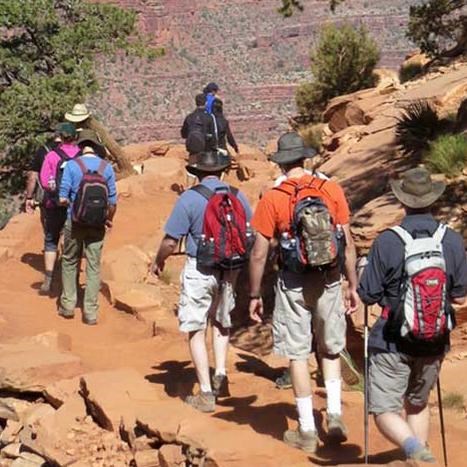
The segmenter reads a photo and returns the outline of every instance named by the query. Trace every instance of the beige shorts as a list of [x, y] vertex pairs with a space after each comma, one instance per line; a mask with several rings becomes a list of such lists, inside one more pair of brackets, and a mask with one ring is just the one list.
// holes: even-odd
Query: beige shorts
[[231, 328], [230, 312], [235, 308], [235, 300], [233, 288], [234, 279], [230, 278], [226, 278], [229, 280], [221, 280], [221, 272], [212, 270], [200, 272], [197, 267], [196, 259], [188, 256], [186, 262], [181, 274], [181, 289], [179, 302], [178, 315], [181, 332], [191, 332], [205, 329], [207, 326], [208, 319], [218, 323], [224, 328]]
[[413, 357], [399, 353], [378, 353], [370, 355], [369, 380], [369, 411], [374, 414], [390, 413], [397, 413], [401, 412], [406, 401], [415, 407], [423, 407], [427, 404], [430, 392], [436, 383], [444, 356], [428, 357]]
[[321, 355], [337, 355], [345, 348], [346, 332], [346, 321], [342, 293], [342, 285], [340, 280], [331, 284], [326, 284], [322, 273], [316, 271], [303, 274], [296, 274], [282, 270], [279, 276], [276, 288], [276, 297], [273, 320], [274, 353], [295, 360], [307, 359], [312, 349], [312, 334], [314, 337], [317, 351]]

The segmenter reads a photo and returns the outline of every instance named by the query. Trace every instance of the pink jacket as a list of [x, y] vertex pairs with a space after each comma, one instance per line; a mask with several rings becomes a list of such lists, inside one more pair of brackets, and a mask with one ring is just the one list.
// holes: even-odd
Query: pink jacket
[[[59, 155], [53, 150], [46, 155], [40, 171], [39, 178], [41, 184], [45, 191], [51, 191], [49, 187], [49, 181], [56, 178], [57, 167], [61, 160]], [[71, 158], [73, 158], [80, 152], [80, 148], [75, 144], [63, 143], [58, 146]], [[46, 200], [46, 207], [52, 207], [56, 204], [50, 200]], [[59, 187], [56, 187], [58, 191]]]
[[[58, 164], [61, 160], [57, 153], [53, 150], [48, 152], [46, 156], [42, 165], [39, 177], [40, 177], [40, 182], [42, 186], [45, 190], [49, 190], [48, 189], [49, 180], [55, 178]], [[78, 154], [80, 150], [78, 146], [74, 144], [63, 143], [58, 146], [71, 158], [74, 158]]]

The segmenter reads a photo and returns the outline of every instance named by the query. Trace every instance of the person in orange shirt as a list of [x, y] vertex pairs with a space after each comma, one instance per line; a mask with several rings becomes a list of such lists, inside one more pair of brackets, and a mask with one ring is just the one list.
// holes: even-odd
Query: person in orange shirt
[[[316, 154], [312, 149], [306, 148], [301, 137], [296, 132], [289, 132], [281, 136], [278, 142], [278, 152], [270, 158], [279, 165], [287, 179], [279, 186], [267, 191], [259, 202], [251, 223], [257, 233], [255, 244], [250, 259], [250, 317], [257, 322], [261, 321], [263, 313], [263, 302], [261, 296], [261, 284], [267, 258], [270, 241], [275, 238], [281, 246], [281, 258], [273, 317], [274, 353], [289, 358], [292, 384], [299, 417], [299, 426], [297, 430], [287, 430], [284, 434], [284, 442], [308, 452], [313, 452], [317, 449], [318, 439], [314, 418], [308, 364], [313, 334], [316, 341], [316, 348], [321, 360], [327, 394], [327, 428], [330, 441], [341, 443], [347, 439], [347, 431], [342, 419], [341, 396], [341, 372], [339, 354], [345, 347], [346, 325], [346, 315], [355, 312], [358, 305], [356, 265], [356, 251], [350, 231], [350, 210], [342, 188], [335, 182], [318, 178], [304, 171], [304, 159]], [[322, 243], [317, 237], [314, 245], [313, 235], [306, 240], [304, 231], [297, 228], [296, 219], [299, 193], [303, 189], [317, 194], [310, 203], [317, 203], [307, 211], [315, 213], [305, 221], [316, 227], [325, 229], [324, 234], [336, 241]], [[348, 287], [343, 295], [341, 269], [348, 281]], [[315, 264], [311, 252], [315, 247], [314, 258], [322, 259], [320, 267]], [[290, 248], [290, 244], [304, 247]], [[299, 265], [297, 257], [301, 258]]]

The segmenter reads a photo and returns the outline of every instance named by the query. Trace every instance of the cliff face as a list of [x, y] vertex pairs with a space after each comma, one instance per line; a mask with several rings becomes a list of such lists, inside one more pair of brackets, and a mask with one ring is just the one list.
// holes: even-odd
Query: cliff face
[[121, 0], [112, 2], [138, 11], [140, 30], [149, 35], [154, 44], [166, 47], [166, 57], [150, 62], [131, 57], [119, 57], [102, 61], [99, 65], [99, 73], [103, 81], [102, 91], [92, 102], [97, 111], [124, 141], [178, 138], [180, 125], [185, 114], [193, 108], [193, 97], [210, 80], [220, 84], [227, 114], [239, 139], [251, 142], [262, 142], [275, 135], [286, 127], [286, 115], [294, 111], [294, 90], [297, 84], [309, 77], [309, 48], [323, 23], [333, 21], [339, 23], [346, 21], [364, 24], [379, 43], [382, 51], [381, 66], [397, 68], [404, 56], [411, 48], [405, 36], [409, 5], [414, 0], [371, 1], [347, 0], [334, 15], [330, 13], [326, 1], [305, 1], [305, 11], [285, 20], [277, 12], [278, 0]]

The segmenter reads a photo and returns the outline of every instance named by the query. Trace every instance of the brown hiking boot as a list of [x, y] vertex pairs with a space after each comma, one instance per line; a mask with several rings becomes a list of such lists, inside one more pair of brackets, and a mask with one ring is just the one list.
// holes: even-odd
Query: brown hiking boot
[[215, 397], [230, 397], [229, 385], [229, 381], [226, 375], [214, 375], [212, 381], [213, 390], [212, 392]]
[[211, 392], [200, 392], [195, 395], [191, 395], [186, 397], [185, 402], [190, 405], [194, 408], [202, 412], [211, 413], [215, 411], [215, 395]]
[[317, 432], [313, 430], [308, 431], [304, 432], [298, 428], [295, 430], [288, 430], [284, 433], [283, 438], [284, 442], [289, 445], [302, 450], [309, 453], [315, 453], [318, 445], [318, 439]]
[[419, 449], [410, 455], [408, 459], [426, 463], [436, 463], [436, 459], [435, 458], [431, 452], [428, 447], [421, 447], [423, 448]]
[[327, 423], [328, 433], [327, 435], [330, 440], [335, 443], [342, 443], [347, 441], [347, 430], [344, 424], [340, 415], [338, 414], [327, 414]]

